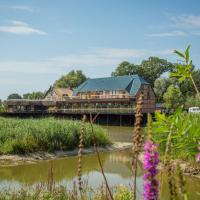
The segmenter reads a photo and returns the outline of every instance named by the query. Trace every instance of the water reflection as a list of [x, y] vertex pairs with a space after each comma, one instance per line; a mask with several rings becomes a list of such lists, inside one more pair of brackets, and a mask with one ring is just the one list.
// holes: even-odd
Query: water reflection
[[[4, 181], [14, 181], [28, 185], [32, 185], [39, 182], [47, 182], [48, 170], [52, 164], [53, 169], [54, 179], [56, 182], [60, 182], [64, 180], [69, 180], [73, 179], [76, 175], [77, 171], [77, 157], [70, 157], [66, 158], [57, 159], [50, 161], [42, 161], [35, 164], [27, 164], [16, 166], [4, 167], [0, 167], [0, 185]], [[129, 152], [115, 152], [113, 153], [102, 153], [101, 156], [105, 172], [112, 174], [117, 174], [123, 178], [129, 178], [131, 173]], [[99, 168], [96, 156], [93, 154], [83, 156], [83, 174], [86, 175], [93, 172], [99, 172]]]
[[109, 137], [113, 140], [111, 141], [122, 142], [131, 142], [132, 140], [132, 133], [133, 129], [132, 127], [120, 126], [101, 126], [105, 129], [108, 130]]

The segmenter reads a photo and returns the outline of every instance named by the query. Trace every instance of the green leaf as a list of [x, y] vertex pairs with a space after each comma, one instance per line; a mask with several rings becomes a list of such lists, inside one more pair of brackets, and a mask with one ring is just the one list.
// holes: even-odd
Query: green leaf
[[185, 58], [187, 64], [189, 61], [189, 52], [190, 46], [189, 44], [185, 52]]
[[171, 72], [170, 75], [170, 77], [180, 77], [180, 74], [176, 72]]
[[185, 58], [185, 55], [180, 52], [176, 50], [174, 50], [174, 53], [178, 55], [180, 57]]

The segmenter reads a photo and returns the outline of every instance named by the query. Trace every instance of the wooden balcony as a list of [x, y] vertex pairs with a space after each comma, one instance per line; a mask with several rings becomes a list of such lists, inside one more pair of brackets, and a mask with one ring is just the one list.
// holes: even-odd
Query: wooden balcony
[[130, 95], [126, 94], [112, 94], [114, 95], [110, 94], [105, 94], [101, 95], [83, 95], [74, 97], [72, 98], [81, 99], [125, 99], [130, 98]]
[[60, 109], [50, 110], [47, 112], [52, 113], [58, 113], [75, 114], [91, 114], [89, 113], [95, 114], [99, 114], [97, 113], [102, 114], [131, 114], [135, 113], [135, 108], [133, 107], [125, 108], [121, 107], [123, 108], [80, 108], [64, 109]]

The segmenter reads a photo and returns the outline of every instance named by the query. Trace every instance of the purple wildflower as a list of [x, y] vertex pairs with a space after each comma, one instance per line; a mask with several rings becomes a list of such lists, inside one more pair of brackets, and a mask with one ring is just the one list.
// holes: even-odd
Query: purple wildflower
[[197, 162], [200, 162], [200, 142], [199, 140], [199, 145], [198, 150], [199, 152], [196, 157]]
[[143, 166], [146, 171], [143, 178], [144, 178], [144, 192], [143, 194], [144, 200], [157, 200], [158, 198], [158, 182], [157, 177], [156, 177], [158, 173], [157, 166], [159, 162], [159, 155], [157, 149], [157, 144], [155, 144], [151, 141], [147, 141], [145, 144], [144, 149], [145, 150], [144, 157]]
[[196, 157], [196, 161], [199, 162], [200, 162], [200, 153], [198, 153]]

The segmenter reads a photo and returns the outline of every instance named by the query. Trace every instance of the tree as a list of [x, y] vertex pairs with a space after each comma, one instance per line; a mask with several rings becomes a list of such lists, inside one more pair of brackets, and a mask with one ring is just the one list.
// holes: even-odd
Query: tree
[[120, 63], [114, 72], [112, 72], [111, 76], [119, 76], [128, 75], [135, 74], [136, 69], [138, 68], [137, 66], [126, 61], [122, 61], [124, 62]]
[[19, 94], [15, 93], [11, 94], [7, 97], [8, 101], [10, 99], [22, 99], [22, 98]]
[[31, 100], [38, 99], [36, 100], [43, 99], [44, 95], [44, 93], [39, 91], [37, 92], [35, 92], [23, 94], [23, 99], [29, 99]]
[[69, 87], [73, 89], [77, 87], [87, 79], [86, 77], [81, 70], [78, 70], [76, 71], [73, 70], [71, 71], [67, 74], [63, 76], [59, 79], [55, 81], [54, 86], [56, 88], [67, 88]]
[[182, 102], [183, 102], [182, 95], [181, 91], [180, 91], [179, 87], [172, 85], [171, 85], [166, 89], [168, 90], [164, 93], [163, 97], [165, 106], [167, 109], [172, 109], [174, 110], [180, 106], [181, 106]]
[[191, 107], [200, 107], [200, 102], [197, 96], [187, 96], [186, 100], [185, 101], [185, 108], [189, 109], [187, 108]]
[[111, 75], [114, 76], [130, 75], [134, 74], [138, 74], [151, 84], [153, 85], [155, 80], [160, 77], [163, 73], [171, 71], [174, 69], [174, 64], [171, 63], [164, 59], [161, 59], [157, 57], [149, 57], [149, 59], [148, 60], [144, 60], [138, 65], [128, 63], [130, 62], [125, 61], [121, 63]]
[[0, 112], [5, 112], [6, 109], [1, 99], [0, 100]]
[[[179, 83], [179, 86], [181, 91], [184, 96], [195, 96], [197, 94], [193, 84], [191, 80], [187, 79], [183, 80], [183, 81]], [[195, 67], [192, 71], [192, 76], [195, 83], [199, 91], [200, 91], [200, 70], [195, 70]]]
[[169, 86], [175, 84], [176, 82], [176, 80], [171, 78], [158, 78], [160, 79], [156, 79], [154, 83], [154, 89], [157, 99], [156, 97], [157, 101], [158, 102], [163, 102], [163, 96]]

